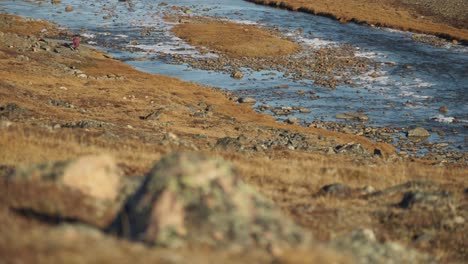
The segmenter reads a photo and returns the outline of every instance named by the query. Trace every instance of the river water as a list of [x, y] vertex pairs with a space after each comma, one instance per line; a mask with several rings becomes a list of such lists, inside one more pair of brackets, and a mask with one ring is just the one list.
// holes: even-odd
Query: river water
[[[266, 103], [272, 106], [297, 106], [311, 109], [312, 113], [295, 115], [305, 121], [328, 121], [345, 122], [335, 119], [335, 114], [347, 112], [362, 112], [371, 118], [367, 125], [380, 127], [407, 128], [422, 126], [429, 130], [443, 130], [445, 135], [431, 132], [430, 142], [449, 143], [446, 150], [465, 151], [468, 145], [468, 47], [448, 43], [442, 48], [436, 48], [427, 44], [414, 42], [411, 38], [412, 34], [388, 29], [380, 29], [353, 24], [341, 24], [332, 19], [256, 5], [242, 0], [170, 1], [170, 5], [189, 7], [192, 15], [214, 16], [248, 24], [257, 24], [276, 27], [305, 45], [317, 48], [336, 45], [349, 44], [358, 49], [357, 55], [370, 58], [379, 67], [378, 78], [369, 77], [369, 73], [353, 77], [356, 87], [340, 86], [333, 90], [323, 88], [310, 81], [294, 81], [281, 73], [269, 71], [257, 72], [244, 69], [245, 77], [241, 80], [234, 79], [225, 73], [195, 69], [185, 65], [177, 65], [170, 62], [170, 56], [210, 57], [215, 54], [200, 54], [192, 47], [170, 33], [171, 24], [162, 18], [170, 8], [158, 0], [134, 0], [129, 2], [88, 0], [62, 0], [62, 4], [54, 5], [49, 1], [27, 1], [1, 0], [0, 12], [15, 14], [52, 21], [74, 32], [89, 38], [88, 44], [106, 49], [116, 57], [142, 71], [173, 76], [178, 78], [224, 89], [255, 98], [261, 103]], [[320, 99], [314, 100], [296, 95], [297, 90], [313, 91]], [[290, 85], [279, 95], [273, 91], [277, 85]], [[438, 112], [441, 106], [447, 106], [449, 110], [445, 113]], [[65, 12], [65, 6], [73, 6], [74, 12]], [[133, 47], [140, 51], [127, 51]]]

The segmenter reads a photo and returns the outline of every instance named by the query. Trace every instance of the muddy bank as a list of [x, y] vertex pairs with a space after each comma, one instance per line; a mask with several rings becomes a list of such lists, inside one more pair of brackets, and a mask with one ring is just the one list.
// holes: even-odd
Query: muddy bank
[[468, 41], [467, 16], [468, 12], [466, 4], [459, 0], [445, 1], [415, 1], [387, 1], [383, 0], [375, 1], [359, 1], [353, 0], [331, 1], [332, 0], [316, 2], [291, 0], [280, 1], [272, 0], [247, 0], [250, 2], [289, 9], [334, 18], [343, 23], [351, 22], [362, 23], [378, 26], [392, 28], [407, 31], [430, 34], [449, 39]]

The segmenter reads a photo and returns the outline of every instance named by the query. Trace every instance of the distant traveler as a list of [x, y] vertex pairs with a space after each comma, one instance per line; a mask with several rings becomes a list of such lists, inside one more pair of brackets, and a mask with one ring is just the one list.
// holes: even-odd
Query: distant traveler
[[73, 41], [73, 47], [74, 49], [78, 49], [80, 45], [80, 40], [79, 35], [74, 35], [72, 39]]

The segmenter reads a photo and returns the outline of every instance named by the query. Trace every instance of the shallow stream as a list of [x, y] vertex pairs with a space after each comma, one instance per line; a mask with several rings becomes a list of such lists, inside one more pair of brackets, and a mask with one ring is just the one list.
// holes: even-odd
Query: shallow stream
[[[431, 133], [430, 142], [449, 143], [447, 150], [465, 151], [468, 143], [468, 47], [447, 43], [442, 49], [413, 41], [410, 33], [353, 24], [342, 24], [332, 19], [256, 5], [242, 0], [169, 1], [171, 6], [159, 5], [165, 1], [153, 0], [114, 1], [84, 0], [62, 0], [62, 4], [54, 5], [49, 1], [29, 1], [1, 0], [0, 12], [15, 14], [52, 21], [74, 32], [89, 38], [88, 44], [106, 49], [116, 57], [142, 71], [168, 75], [191, 81], [232, 91], [242, 96], [255, 97], [259, 103], [274, 106], [295, 106], [309, 108], [312, 113], [298, 113], [294, 115], [305, 122], [320, 121], [352, 122], [335, 119], [336, 114], [347, 112], [362, 112], [370, 118], [366, 125], [379, 127], [406, 128], [421, 126], [431, 131], [441, 130], [445, 133]], [[173, 25], [162, 18], [173, 5], [188, 7], [192, 15], [214, 16], [248, 24], [257, 24], [275, 27], [301, 43], [318, 49], [330, 45], [349, 44], [358, 49], [357, 56], [370, 57], [378, 67], [377, 77], [370, 77], [368, 73], [353, 77], [355, 86], [341, 85], [332, 90], [316, 85], [311, 81], [294, 81], [279, 72], [269, 71], [258, 72], [244, 69], [244, 78], [240, 80], [234, 79], [227, 73], [194, 69], [185, 64], [179, 65], [171, 63], [170, 56], [189, 56], [196, 57], [217, 56], [213, 54], [201, 54], [178, 38], [171, 34], [170, 29]], [[320, 98], [315, 100], [297, 94], [297, 90], [312, 91]], [[288, 85], [290, 89], [281, 89], [281, 94], [275, 93], [278, 85]], [[65, 6], [73, 6], [74, 12], [65, 12]], [[438, 110], [443, 106], [448, 107], [448, 112], [443, 113]], [[140, 51], [128, 51], [136, 47]]]

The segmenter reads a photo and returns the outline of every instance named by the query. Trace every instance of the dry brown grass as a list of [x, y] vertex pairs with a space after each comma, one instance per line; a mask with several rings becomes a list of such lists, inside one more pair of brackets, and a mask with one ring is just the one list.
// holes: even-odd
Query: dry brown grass
[[251, 25], [245, 25], [229, 22], [204, 19], [193, 19], [186, 23], [180, 24], [173, 28], [173, 32], [178, 36], [194, 46], [201, 47], [205, 47], [234, 58], [249, 57], [258, 57], [256, 58], [283, 56], [292, 54], [299, 50], [299, 45], [288, 40], [282, 39], [268, 32]]
[[468, 29], [458, 28], [445, 23], [436, 22], [428, 17], [424, 17], [416, 13], [412, 9], [396, 4], [396, 1], [380, 0], [325, 0], [321, 1], [299, 0], [248, 0], [256, 3], [281, 7], [283, 8], [336, 18], [344, 23], [349, 22], [365, 23], [409, 31], [431, 34], [439, 36], [467, 41], [468, 39]]

